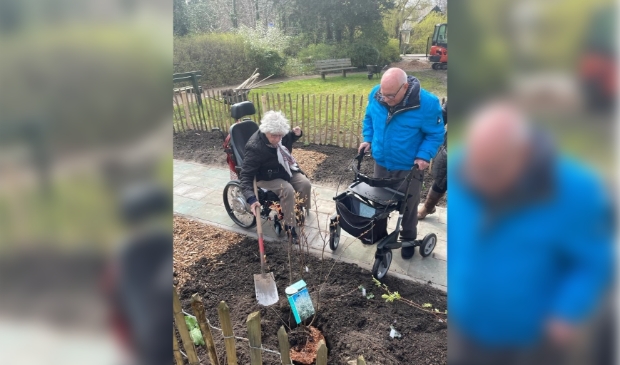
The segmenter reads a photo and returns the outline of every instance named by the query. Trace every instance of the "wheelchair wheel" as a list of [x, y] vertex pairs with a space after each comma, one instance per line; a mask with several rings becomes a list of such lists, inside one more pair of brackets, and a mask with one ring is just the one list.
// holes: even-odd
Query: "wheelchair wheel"
[[243, 228], [253, 228], [256, 224], [256, 217], [249, 211], [249, 207], [242, 192], [241, 186], [239, 181], [235, 180], [228, 182], [224, 189], [223, 195], [224, 205], [229, 217], [238, 225]]
[[422, 257], [426, 257], [430, 255], [433, 251], [436, 245], [437, 239], [436, 235], [433, 233], [431, 233], [426, 235], [422, 241], [422, 242], [419, 247], [420, 254]]
[[388, 272], [392, 259], [392, 254], [391, 250], [386, 250], [381, 257], [376, 257], [372, 270], [372, 275], [378, 280], [382, 280]]
[[339, 243], [341, 235], [341, 227], [338, 223], [337, 221], [330, 221], [330, 226], [329, 231], [330, 229], [329, 244], [330, 248], [332, 251], [336, 251], [339, 245]]

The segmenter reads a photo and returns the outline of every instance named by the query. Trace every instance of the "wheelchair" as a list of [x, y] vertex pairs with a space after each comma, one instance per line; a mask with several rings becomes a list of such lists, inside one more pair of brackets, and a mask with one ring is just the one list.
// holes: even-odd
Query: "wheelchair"
[[[246, 144], [250, 138], [259, 128], [254, 121], [247, 117], [256, 113], [255, 107], [251, 101], [245, 101], [232, 105], [231, 110], [231, 117], [237, 121], [230, 127], [228, 136], [225, 140], [223, 146], [227, 156], [227, 161], [231, 175], [231, 180], [226, 185], [223, 192], [223, 200], [226, 211], [235, 224], [245, 229], [253, 228], [256, 224], [256, 218], [253, 214], [242, 192], [241, 182], [238, 178], [241, 172]], [[278, 195], [271, 191], [258, 187], [258, 200], [261, 205], [260, 218], [273, 222], [274, 230], [278, 236], [282, 236], [284, 229], [284, 219], [279, 201]]]

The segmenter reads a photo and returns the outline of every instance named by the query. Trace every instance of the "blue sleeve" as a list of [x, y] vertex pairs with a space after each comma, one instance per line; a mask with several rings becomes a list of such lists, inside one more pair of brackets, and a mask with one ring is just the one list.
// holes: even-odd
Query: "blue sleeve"
[[420, 146], [415, 159], [421, 159], [428, 162], [435, 156], [440, 146], [443, 144], [444, 140], [445, 131], [443, 119], [442, 108], [437, 97], [430, 98], [428, 107], [425, 107], [425, 119], [426, 121], [421, 128], [424, 138]]
[[567, 261], [569, 266], [563, 278], [552, 308], [552, 317], [572, 323], [577, 323], [583, 321], [601, 300], [610, 283], [613, 276], [613, 220], [610, 200], [601, 184], [580, 184], [579, 191], [582, 198], [577, 200], [578, 205], [571, 207], [573, 217], [571, 224], [566, 225], [565, 236], [559, 243], [559, 252]]
[[370, 102], [374, 96], [375, 92], [378, 87], [374, 87], [369, 94], [368, 99], [365, 115], [363, 122], [363, 128], [362, 132], [363, 142], [372, 142], [373, 137], [374, 133], [372, 117], [370, 111], [369, 113], [370, 107]]

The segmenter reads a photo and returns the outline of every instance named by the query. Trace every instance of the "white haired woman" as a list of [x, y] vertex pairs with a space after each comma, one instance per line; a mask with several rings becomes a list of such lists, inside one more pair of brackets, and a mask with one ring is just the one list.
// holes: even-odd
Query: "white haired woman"
[[285, 230], [292, 235], [294, 242], [297, 242], [295, 211], [295, 193], [298, 192], [303, 202], [302, 207], [308, 212], [311, 206], [310, 194], [311, 190], [311, 183], [300, 169], [291, 153], [293, 143], [303, 135], [300, 127], [290, 128], [289, 122], [281, 112], [268, 111], [263, 117], [258, 131], [250, 137], [245, 147], [245, 152], [240, 179], [244, 196], [254, 212], [256, 207], [260, 206], [258, 199], [254, 194], [253, 187], [253, 179], [257, 179], [257, 186], [271, 191], [279, 196], [285, 223]]

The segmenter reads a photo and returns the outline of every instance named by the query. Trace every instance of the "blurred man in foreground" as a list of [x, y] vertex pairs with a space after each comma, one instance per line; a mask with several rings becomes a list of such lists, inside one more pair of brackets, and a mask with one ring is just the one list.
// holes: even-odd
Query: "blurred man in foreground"
[[503, 364], [560, 364], [564, 350], [574, 343], [579, 327], [597, 307], [611, 282], [613, 265], [611, 208], [603, 187], [594, 174], [578, 164], [557, 154], [548, 135], [532, 127], [521, 112], [508, 102], [496, 102], [476, 113], [467, 135], [464, 150], [454, 156], [449, 168], [452, 209], [449, 214], [449, 307], [451, 324], [449, 342], [449, 364]]

